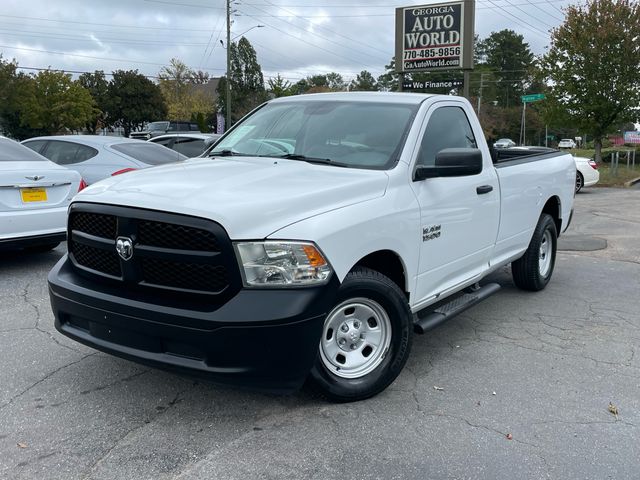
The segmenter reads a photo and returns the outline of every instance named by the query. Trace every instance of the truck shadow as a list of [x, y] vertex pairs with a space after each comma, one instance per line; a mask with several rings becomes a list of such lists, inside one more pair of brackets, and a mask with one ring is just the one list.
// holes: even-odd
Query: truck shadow
[[11, 275], [13, 272], [45, 269], [47, 270], [53, 267], [58, 260], [66, 253], [66, 242], [62, 242], [58, 247], [48, 252], [42, 253], [35, 253], [24, 250], [0, 250], [0, 275]]

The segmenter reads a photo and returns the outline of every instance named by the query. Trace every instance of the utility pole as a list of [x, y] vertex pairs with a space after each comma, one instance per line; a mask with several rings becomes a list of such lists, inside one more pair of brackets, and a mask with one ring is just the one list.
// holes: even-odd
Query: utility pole
[[226, 120], [225, 131], [231, 127], [231, 86], [230, 82], [231, 64], [231, 54], [230, 50], [231, 36], [231, 0], [226, 0], [227, 34], [227, 47], [226, 51], [227, 55], [226, 88]]
[[481, 81], [480, 86], [478, 99], [477, 106], [477, 114], [478, 118], [480, 117], [481, 105], [482, 94], [483, 88], [483, 83], [485, 74], [481, 72]]

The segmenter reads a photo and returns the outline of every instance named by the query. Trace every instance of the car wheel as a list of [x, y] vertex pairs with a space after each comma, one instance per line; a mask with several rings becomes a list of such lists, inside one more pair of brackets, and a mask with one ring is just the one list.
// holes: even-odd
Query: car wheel
[[577, 173], [576, 171], [576, 178], [575, 193], [577, 193], [583, 188], [584, 184], [584, 179], [582, 174], [578, 171]]
[[39, 245], [30, 246], [25, 248], [25, 251], [31, 253], [44, 253], [54, 249], [58, 246], [60, 242], [54, 242], [56, 243], [51, 243]]
[[518, 288], [531, 291], [538, 291], [544, 289], [548, 283], [552, 275], [554, 267], [557, 248], [557, 232], [556, 225], [553, 219], [550, 215], [543, 213], [540, 217], [535, 229], [530, 244], [522, 257], [512, 263], [512, 274], [514, 282]]
[[325, 319], [318, 357], [311, 371], [309, 381], [311, 387], [330, 400], [342, 402], [363, 400], [384, 390], [398, 375], [404, 366], [409, 355], [412, 341], [413, 319], [406, 297], [400, 288], [386, 276], [376, 271], [366, 268], [357, 267], [347, 275], [339, 290], [336, 303]]

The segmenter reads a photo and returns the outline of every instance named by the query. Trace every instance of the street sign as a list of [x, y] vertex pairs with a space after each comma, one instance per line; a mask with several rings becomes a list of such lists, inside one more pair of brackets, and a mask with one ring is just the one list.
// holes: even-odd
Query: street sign
[[520, 96], [523, 103], [529, 103], [538, 101], [542, 100], [546, 98], [544, 94], [538, 93], [540, 94], [532, 94]]
[[460, 80], [445, 80], [443, 81], [428, 81], [424, 82], [418, 81], [404, 82], [402, 88], [404, 91], [409, 90], [422, 90], [435, 89], [446, 88], [450, 89], [462, 87], [464, 82]]

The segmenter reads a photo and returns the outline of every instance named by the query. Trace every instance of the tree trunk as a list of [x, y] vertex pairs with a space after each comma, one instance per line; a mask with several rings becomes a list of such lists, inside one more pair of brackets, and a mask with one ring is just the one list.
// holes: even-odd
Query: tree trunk
[[602, 162], [602, 139], [598, 137], [599, 138], [594, 138], [595, 157], [594, 159], [597, 164], [603, 163]]

